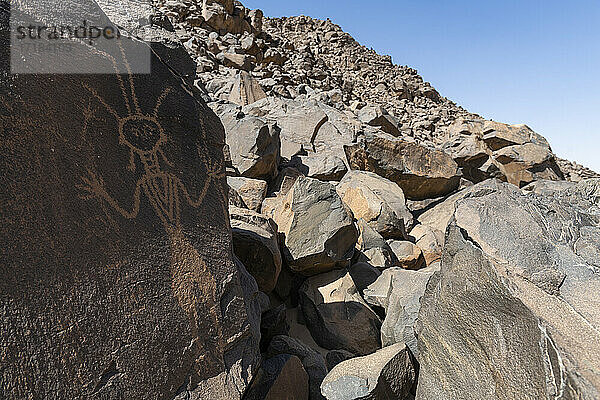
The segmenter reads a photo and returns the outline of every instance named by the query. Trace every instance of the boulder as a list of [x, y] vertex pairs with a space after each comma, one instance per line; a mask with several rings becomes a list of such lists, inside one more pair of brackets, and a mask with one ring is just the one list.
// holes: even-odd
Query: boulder
[[363, 108], [358, 111], [358, 117], [360, 121], [371, 126], [378, 127], [383, 131], [394, 136], [400, 136], [401, 134], [398, 125], [398, 121], [392, 116], [385, 109], [380, 106], [369, 106]]
[[525, 125], [509, 125], [481, 119], [471, 119], [459, 118], [448, 128], [448, 136], [442, 146], [444, 150], [460, 165], [466, 178], [475, 183], [494, 177], [522, 187], [531, 182], [539, 179], [560, 180], [564, 178], [550, 147], [545, 138], [535, 132]]
[[269, 189], [270, 192], [275, 193], [278, 197], [282, 197], [286, 195], [293, 186], [299, 176], [305, 176], [304, 174], [294, 167], [286, 166], [288, 164], [284, 164], [280, 170], [276, 178], [272, 183]]
[[600, 178], [593, 178], [576, 182], [540, 180], [532, 183], [523, 188], [524, 193], [533, 193], [545, 196], [556, 196], [565, 197], [573, 199], [584, 199], [596, 205], [600, 205]]
[[246, 71], [240, 71], [235, 80], [229, 96], [229, 101], [238, 105], [243, 106], [253, 103], [266, 97], [265, 93], [257, 81]]
[[495, 183], [493, 190], [458, 201], [448, 233], [440, 271], [431, 278], [423, 298], [417, 324], [420, 371], [417, 399], [455, 398], [457, 393], [466, 399], [574, 398], [591, 399], [600, 396], [600, 307], [599, 248], [600, 228], [598, 207], [575, 190], [559, 191], [549, 197], [532, 194], [525, 195], [514, 186], [504, 183]]
[[408, 399], [416, 378], [416, 372], [409, 350], [402, 342], [381, 349], [374, 353], [366, 356], [349, 359], [338, 364], [327, 374], [321, 386], [321, 391], [327, 400], [352, 400], [356, 399], [377, 400], [397, 399], [402, 400]]
[[356, 245], [357, 253], [356, 251], [355, 261], [359, 263], [366, 263], [377, 268], [383, 269], [398, 265], [398, 261], [394, 253], [388, 244], [381, 235], [372, 229], [363, 219], [359, 219], [357, 225], [359, 232], [359, 236]]
[[398, 184], [407, 198], [413, 200], [421, 200], [429, 198], [435, 198], [449, 194], [456, 190], [460, 182], [461, 173], [455, 161], [444, 152], [431, 149], [416, 143], [384, 134], [373, 133], [365, 135], [359, 143], [344, 147], [349, 164], [352, 169], [373, 172]]
[[464, 189], [450, 196], [440, 203], [422, 213], [418, 218], [418, 222], [422, 225], [428, 226], [435, 231], [443, 232], [444, 234], [452, 218], [455, 210], [456, 204], [459, 200], [473, 196], [479, 196], [494, 191], [497, 184], [494, 178]]
[[227, 182], [230, 188], [237, 193], [242, 200], [244, 205], [244, 207], [256, 212], [260, 212], [261, 207], [267, 193], [267, 182], [260, 180], [242, 177], [227, 177]]
[[244, 400], [309, 400], [309, 395], [308, 376], [302, 365], [300, 360], [296, 355], [282, 354], [268, 359], [263, 362], [251, 386], [244, 397]]
[[254, 9], [256, 10], [250, 10], [248, 13], [248, 17], [251, 21], [251, 25], [256, 33], [261, 33], [263, 29], [263, 14], [262, 10], [258, 9]]
[[300, 360], [308, 376], [309, 382], [309, 400], [320, 400], [324, 398], [321, 394], [320, 386], [327, 373], [327, 367], [324, 359], [322, 355], [304, 344], [298, 340], [285, 336], [275, 336], [270, 344], [267, 353], [268, 358], [281, 354], [287, 354], [297, 356]]
[[416, 246], [421, 250], [427, 266], [431, 265], [431, 264], [440, 260], [443, 249], [444, 241], [444, 233], [441, 231], [426, 225], [421, 225], [421, 224], [412, 229], [410, 233], [410, 238], [415, 241]]
[[318, 153], [327, 152], [336, 155], [340, 158], [344, 159], [343, 145], [352, 143], [355, 139], [357, 133], [360, 129], [360, 122], [344, 113], [334, 108], [313, 100], [309, 101], [303, 101], [280, 98], [268, 97], [245, 107], [243, 111], [248, 114], [276, 122], [281, 128], [281, 156], [289, 160], [295, 155], [302, 155], [309, 151]]
[[224, 66], [246, 71], [251, 71], [254, 67], [255, 57], [250, 55], [241, 54], [233, 53], [219, 53], [216, 57]]
[[363, 295], [366, 302], [373, 306], [382, 307], [385, 311], [385, 318], [381, 330], [381, 339], [383, 347], [398, 343], [405, 343], [410, 349], [413, 355], [418, 359], [419, 357], [414, 327], [420, 308], [420, 301], [425, 291], [426, 285], [433, 273], [439, 270], [439, 262], [438, 264], [418, 271], [406, 270], [399, 268], [390, 268], [384, 271], [378, 279], [364, 290]]
[[[70, 42], [71, 50], [85, 58], [65, 57], [62, 65], [77, 69], [83, 59], [101, 70], [127, 71], [126, 61], [147, 50], [152, 67], [150, 74], [89, 74], [23, 75], [10, 73], [8, 3], [0, 1], [0, 125], [3, 131], [0, 181], [3, 187], [0, 271], [0, 346], [1, 350], [0, 397], [7, 399], [129, 398], [134, 399], [178, 398], [240, 399], [258, 366], [260, 357], [256, 332], [258, 304], [256, 282], [234, 261], [227, 212], [223, 125], [201, 99], [192, 96], [193, 89], [143, 41], [122, 38], [125, 50], [103, 54], [85, 42]], [[84, 12], [86, 21], [114, 27], [106, 17], [127, 10], [123, 1], [101, 9], [95, 1], [81, 0], [75, 10]], [[28, 2], [27, 12], [32, 20], [50, 22], [72, 3]]]
[[281, 129], [281, 156], [289, 160], [293, 156], [312, 149], [312, 141], [318, 131], [321, 127], [328, 119], [327, 115], [318, 106], [308, 103], [303, 103], [282, 99], [266, 98], [245, 108], [245, 111], [252, 115], [263, 116], [277, 122], [278, 125]]
[[251, 17], [246, 15], [246, 10], [242, 5], [231, 0], [203, 0], [201, 7], [201, 17], [209, 27], [218, 32], [225, 33], [229, 33], [237, 35], [245, 32], [249, 32], [257, 29], [251, 24], [252, 20]]
[[270, 48], [265, 51], [265, 52], [261, 61], [263, 65], [264, 64], [268, 64], [272, 63], [280, 66], [284, 64], [286, 60], [286, 57], [279, 52], [279, 51], [274, 48]]
[[334, 154], [322, 153], [311, 153], [306, 156], [298, 156], [292, 160], [292, 165], [299, 171], [306, 176], [325, 181], [340, 181], [348, 171], [348, 169], [343, 159]]
[[397, 262], [399, 266], [405, 269], [418, 270], [425, 266], [425, 258], [421, 249], [416, 245], [408, 241], [389, 240], [388, 244], [398, 261]]
[[538, 195], [549, 196], [553, 196], [556, 192], [560, 192], [571, 189], [575, 187], [575, 183], [570, 181], [557, 181], [545, 180], [541, 180], [535, 181], [522, 188], [524, 193], [534, 193]]
[[232, 164], [239, 174], [245, 177], [268, 180], [276, 175], [280, 152], [280, 128], [274, 123], [267, 123], [256, 117], [245, 115], [234, 104], [228, 103], [226, 104], [215, 104], [211, 105], [221, 120], [225, 128], [227, 144], [230, 150]]
[[233, 238], [233, 250], [236, 255], [256, 280], [261, 291], [269, 294], [275, 288], [282, 264], [282, 258], [279, 250], [277, 228], [273, 220], [261, 214], [245, 209], [230, 207], [229, 211]]
[[402, 189], [395, 183], [379, 176], [373, 172], [363, 171], [349, 171], [340, 182], [336, 189], [342, 200], [352, 211], [356, 219], [363, 219], [376, 231], [386, 238], [405, 238], [407, 229], [411, 229], [413, 222], [412, 215], [406, 206], [406, 201]]
[[360, 296], [350, 274], [343, 270], [336, 270], [309, 278], [304, 282], [299, 291], [301, 308], [308, 328], [317, 344], [325, 349], [344, 349], [354, 354], [361, 355], [372, 353], [381, 347], [379, 338], [381, 322], [379, 318]]
[[310, 178], [300, 176], [290, 190], [272, 212], [273, 218], [277, 224], [280, 232], [285, 235], [283, 252], [291, 270], [306, 275], [310, 275], [340, 267], [346, 267], [354, 252], [354, 248], [358, 235], [350, 210], [346, 208], [337, 194], [333, 185]]

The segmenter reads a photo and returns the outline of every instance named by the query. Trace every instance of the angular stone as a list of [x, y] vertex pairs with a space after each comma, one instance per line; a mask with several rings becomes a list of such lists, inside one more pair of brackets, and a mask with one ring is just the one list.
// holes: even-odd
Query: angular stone
[[250, 10], [248, 14], [248, 18], [249, 17], [251, 21], [251, 25], [256, 33], [261, 33], [263, 29], [263, 13], [260, 9], [256, 9], [254, 10]]
[[398, 121], [386, 111], [386, 110], [379, 106], [373, 107], [372, 105], [359, 110], [358, 117], [360, 121], [371, 126], [379, 127], [382, 131], [395, 136], [400, 136], [401, 133], [398, 127]]
[[246, 71], [240, 71], [234, 82], [232, 90], [229, 96], [229, 101], [238, 105], [243, 106], [253, 103], [266, 97], [266, 94], [256, 80]]
[[444, 233], [427, 225], [417, 225], [410, 233], [410, 237], [414, 240], [417, 247], [421, 250], [427, 266], [441, 259], [444, 242]]
[[[124, 48], [150, 52], [151, 74], [23, 75], [10, 74], [8, 6], [4, 0], [0, 4], [0, 124], [3, 132], [0, 182], [3, 186], [0, 276], [0, 347], [2, 351], [0, 397], [10, 399], [40, 398], [173, 399], [180, 393], [211, 399], [240, 399], [255, 372], [259, 358], [256, 333], [256, 282], [234, 262], [228, 223], [224, 156], [225, 132], [216, 115], [198, 98], [192, 97], [193, 90], [142, 41], [123, 38]], [[115, 63], [123, 69], [132, 52], [117, 50], [107, 56], [85, 43], [71, 42], [72, 50], [101, 69], [111, 70]], [[105, 15], [126, 10], [120, 7], [101, 9], [94, 1], [81, 0], [76, 6], [103, 26], [115, 26]], [[52, 20], [58, 8], [57, 2], [29, 2], [28, 13], [38, 21]], [[82, 62], [74, 57], [64, 57], [65, 65]]]
[[322, 103], [314, 101], [300, 101], [288, 99], [268, 97], [245, 107], [243, 111], [248, 114], [263, 118], [276, 123], [281, 127], [282, 148], [281, 153], [283, 157], [289, 160], [295, 155], [300, 155], [306, 152], [330, 153], [344, 159], [343, 145], [350, 144], [355, 141], [357, 133], [360, 129], [360, 122], [344, 113]]
[[280, 66], [284, 64], [286, 60], [286, 57], [282, 55], [279, 51], [273, 48], [268, 48], [265, 52], [261, 61], [264, 64], [268, 64], [272, 63]]
[[244, 110], [251, 115], [262, 116], [277, 122], [277, 124], [281, 129], [281, 156], [289, 160], [293, 156], [312, 149], [312, 141], [318, 131], [321, 127], [328, 119], [327, 115], [317, 105], [310, 103], [303, 103], [282, 99], [267, 98], [249, 105]]
[[379, 330], [381, 323], [379, 318], [364, 301], [358, 292], [350, 274], [346, 271], [338, 270], [315, 276], [307, 279], [300, 289], [300, 302], [307, 326], [317, 344], [325, 349], [343, 349], [358, 355], [370, 354], [380, 348]]
[[530, 141], [531, 129], [525, 125], [508, 125], [486, 120], [483, 125], [482, 133], [483, 133], [482, 139], [485, 143], [493, 152], [508, 146], [519, 145], [523, 145]]
[[253, 69], [255, 58], [250, 55], [239, 54], [233, 53], [219, 53], [216, 57], [224, 66], [246, 71], [249, 71]]
[[406, 238], [406, 229], [412, 227], [413, 221], [412, 215], [407, 208], [403, 191], [398, 185], [372, 172], [362, 171], [349, 171], [340, 182], [336, 189], [342, 199], [351, 209], [356, 219], [363, 219], [375, 230], [387, 238]]
[[420, 308], [421, 299], [426, 289], [426, 285], [433, 273], [439, 270], [439, 262], [438, 265], [417, 271], [406, 270], [399, 268], [390, 268], [384, 271], [380, 277], [364, 291], [363, 295], [366, 302], [374, 306], [383, 307], [385, 311], [385, 318], [381, 330], [381, 339], [383, 347], [398, 343], [405, 343], [410, 349], [413, 354], [418, 360], [419, 356], [414, 328]]
[[241, 198], [245, 207], [253, 211], [260, 212], [261, 207], [267, 193], [267, 182], [255, 179], [242, 177], [227, 177], [227, 182], [230, 188], [234, 190]]
[[560, 192], [571, 189], [575, 186], [575, 182], [565, 181], [557, 181], [545, 180], [541, 180], [535, 181], [522, 188], [525, 193], [534, 193], [539, 195], [548, 196], [553, 196], [556, 192]]
[[493, 191], [459, 201], [454, 215], [455, 222], [449, 228], [440, 273], [435, 274], [427, 286], [417, 324], [420, 370], [417, 399], [449, 398], [459, 391], [464, 399], [499, 398], [505, 399], [528, 398], [597, 398], [600, 393], [600, 334], [599, 264], [598, 260], [600, 228], [598, 207], [576, 192], [567, 190], [548, 197], [532, 194], [524, 195], [514, 186], [497, 183]]
[[367, 134], [358, 144], [345, 146], [346, 155], [351, 168], [358, 170], [373, 172], [398, 184], [403, 191], [406, 198], [413, 200], [421, 200], [429, 198], [435, 198], [452, 193], [458, 188], [461, 175], [458, 166], [450, 156], [438, 150], [433, 150], [418, 144], [383, 134]]
[[354, 252], [354, 248], [358, 235], [357, 230], [354, 224], [351, 211], [345, 207], [331, 184], [300, 176], [296, 181], [294, 185], [273, 211], [273, 218], [277, 224], [280, 232], [285, 235], [284, 248], [284, 255], [292, 271], [307, 275], [311, 275], [347, 265]]
[[383, 269], [398, 265], [398, 261], [394, 253], [383, 237], [371, 228], [363, 219], [358, 219], [357, 226], [359, 231], [359, 235], [356, 246], [357, 251], [356, 262], [363, 263], [367, 263], [372, 266], [378, 268]]
[[300, 156], [297, 158], [298, 162], [295, 167], [306, 176], [325, 181], [340, 181], [348, 171], [348, 169], [343, 159], [333, 154], [328, 154], [318, 153], [316, 154], [310, 154], [307, 156]]
[[399, 343], [379, 350], [373, 354], [361, 357], [354, 358], [341, 362], [332, 369], [325, 378], [321, 386], [321, 391], [327, 400], [338, 400], [371, 399], [376, 400], [399, 399], [408, 399], [416, 377], [416, 373], [410, 353], [404, 344]]
[[388, 244], [398, 260], [398, 265], [404, 269], [417, 270], [425, 266], [425, 259], [421, 250], [416, 244], [406, 241], [389, 240]]
[[267, 356], [272, 357], [281, 354], [288, 354], [296, 356], [300, 359], [305, 370], [309, 378], [309, 400], [320, 400], [324, 398], [321, 394], [320, 386], [327, 373], [327, 367], [323, 356], [316, 351], [310, 348], [298, 340], [285, 336], [275, 336], [271, 342], [267, 352]]
[[281, 270], [282, 258], [279, 250], [277, 228], [273, 220], [261, 214], [245, 209], [230, 207], [230, 216], [233, 239], [233, 249], [236, 255], [256, 280], [261, 291], [269, 294], [274, 288]]
[[560, 180], [564, 178], [548, 143], [545, 138], [535, 132], [525, 125], [509, 125], [481, 119], [469, 119], [459, 118], [448, 128], [448, 137], [443, 146], [444, 151], [448, 152], [462, 168], [466, 178], [476, 183], [494, 177], [522, 187], [531, 182], [540, 179]]
[[230, 103], [212, 106], [222, 122], [225, 128], [227, 144], [229, 147], [233, 165], [239, 174], [245, 177], [269, 180], [276, 175], [280, 152], [280, 128], [275, 124], [269, 124], [258, 118], [242, 114], [238, 108]]
[[495, 160], [502, 165], [502, 168], [506, 175], [507, 181], [516, 185], [522, 187], [535, 180], [539, 179], [562, 180], [563, 176], [555, 161], [555, 157], [551, 152], [549, 146], [540, 145], [532, 143], [527, 143], [519, 146], [515, 146], [505, 147], [494, 153]]
[[297, 356], [286, 354], [281, 354], [268, 359], [263, 362], [260, 369], [257, 373], [256, 377], [248, 391], [244, 397], [245, 400], [308, 400], [309, 396], [308, 376], [302, 365], [301, 361]]
[[292, 167], [283, 167], [279, 172], [275, 180], [272, 184], [270, 190], [271, 192], [275, 192], [280, 197], [285, 196], [293, 186], [299, 176], [306, 176], [297, 169]]
[[418, 222], [421, 224], [429, 227], [435, 231], [439, 231], [445, 233], [446, 229], [452, 218], [455, 210], [456, 204], [461, 199], [473, 196], [480, 196], [484, 194], [493, 192], [497, 184], [495, 180], [491, 179], [480, 183], [471, 187], [462, 190], [454, 194], [435, 206], [426, 211], [418, 217]]

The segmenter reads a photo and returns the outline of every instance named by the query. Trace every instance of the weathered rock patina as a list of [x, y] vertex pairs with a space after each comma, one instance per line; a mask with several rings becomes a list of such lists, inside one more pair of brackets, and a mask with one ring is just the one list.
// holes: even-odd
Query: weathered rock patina
[[[260, 311], [255, 308], [256, 282], [234, 261], [229, 230], [223, 153], [224, 129], [215, 114], [185, 86], [184, 80], [152, 53], [152, 75], [11, 75], [8, 63], [8, 5], [4, 0], [0, 4], [0, 128], [3, 250], [0, 259], [0, 397], [7, 399], [43, 398], [78, 399], [140, 398], [149, 399], [177, 398], [239, 399], [259, 363], [257, 324]], [[90, 47], [81, 49], [90, 62], [125, 68], [128, 54], [101, 54]], [[42, 0], [29, 9], [33, 17], [43, 17], [55, 4]], [[95, 2], [86, 0], [78, 4], [108, 23], [106, 16]], [[150, 46], [137, 40], [130, 46]]]

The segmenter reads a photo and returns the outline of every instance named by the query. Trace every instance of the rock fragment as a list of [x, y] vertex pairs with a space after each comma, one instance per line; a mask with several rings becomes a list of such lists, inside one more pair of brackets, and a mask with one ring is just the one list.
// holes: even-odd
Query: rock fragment
[[379, 318], [364, 301], [358, 292], [350, 274], [345, 270], [333, 271], [312, 277], [306, 280], [299, 291], [302, 310], [307, 325], [317, 344], [327, 349], [342, 349], [358, 355], [370, 354], [380, 348], [380, 330], [381, 322]]

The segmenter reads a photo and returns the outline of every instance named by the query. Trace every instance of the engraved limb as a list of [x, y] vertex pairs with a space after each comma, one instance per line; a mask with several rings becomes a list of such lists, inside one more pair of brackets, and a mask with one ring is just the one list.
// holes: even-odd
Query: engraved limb
[[192, 198], [183, 183], [177, 177], [177, 181], [182, 190], [183, 194], [190, 206], [197, 208], [201, 205], [203, 201], [207, 194], [209, 187], [213, 180], [217, 181], [225, 177], [225, 173], [220, 165], [216, 162], [209, 162], [204, 155], [199, 152], [199, 156], [203, 159], [207, 169], [207, 178], [196, 200], [192, 199]]
[[94, 198], [105, 201], [109, 205], [116, 211], [124, 217], [128, 219], [133, 219], [138, 215], [140, 207], [141, 186], [143, 182], [144, 178], [142, 178], [136, 183], [136, 187], [133, 198], [134, 198], [134, 203], [131, 211], [126, 210], [120, 206], [116, 200], [109, 195], [105, 188], [103, 179], [92, 172], [88, 170], [89, 177], [82, 177], [83, 184], [75, 185], [79, 189], [86, 193], [80, 196], [83, 199], [90, 199]]

